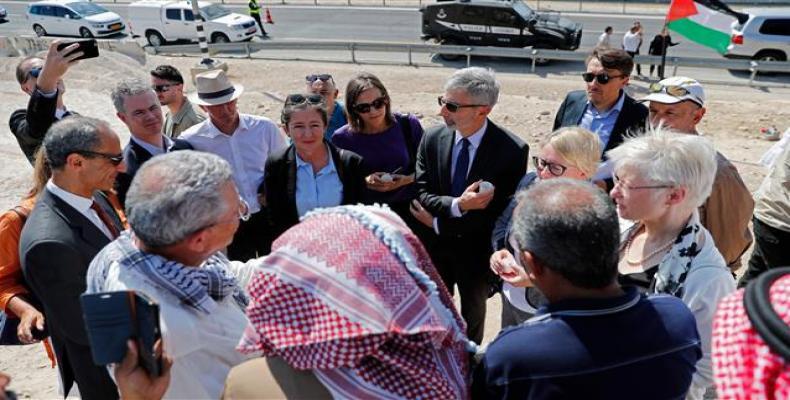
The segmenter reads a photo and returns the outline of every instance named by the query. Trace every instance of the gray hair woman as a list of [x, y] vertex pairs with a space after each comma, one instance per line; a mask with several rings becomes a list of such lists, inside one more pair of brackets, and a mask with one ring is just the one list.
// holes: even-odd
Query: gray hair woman
[[624, 230], [621, 243], [619, 268], [621, 284], [634, 284], [649, 293], [669, 294], [682, 299], [694, 314], [702, 343], [703, 357], [699, 363], [687, 398], [701, 399], [706, 389], [713, 384], [711, 357], [712, 320], [719, 300], [735, 289], [734, 280], [708, 231], [701, 225], [697, 209], [710, 194], [716, 170], [715, 151], [707, 139], [692, 135], [677, 135], [658, 128], [641, 137], [629, 139], [622, 145], [606, 153], [614, 165], [614, 187], [610, 194], [616, 203], [620, 218], [631, 222], [622, 222]]

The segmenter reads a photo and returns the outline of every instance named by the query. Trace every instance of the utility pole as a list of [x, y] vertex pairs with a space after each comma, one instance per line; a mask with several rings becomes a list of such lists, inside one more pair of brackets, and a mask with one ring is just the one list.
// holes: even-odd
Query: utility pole
[[198, 0], [186, 0], [190, 1], [192, 9], [194, 20], [196, 23], [196, 28], [199, 46], [203, 57], [201, 61], [190, 70], [193, 83], [197, 74], [217, 69], [222, 69], [227, 72], [227, 64], [221, 61], [217, 61], [209, 57], [208, 44], [204, 28], [204, 23], [205, 21], [199, 9]]

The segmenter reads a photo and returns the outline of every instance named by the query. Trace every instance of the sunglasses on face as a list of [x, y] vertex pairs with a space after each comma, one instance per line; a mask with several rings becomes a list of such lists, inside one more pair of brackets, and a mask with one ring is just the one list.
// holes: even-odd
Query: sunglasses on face
[[446, 107], [449, 112], [454, 113], [458, 111], [459, 109], [464, 108], [481, 107], [486, 105], [477, 104], [473, 104], [463, 105], [450, 101], [444, 100], [443, 96], [439, 96], [437, 100], [440, 107]]
[[536, 156], [532, 156], [532, 160], [535, 167], [538, 171], [542, 171], [547, 168], [548, 168], [549, 173], [556, 177], [562, 176], [567, 169], [567, 167], [557, 163], [554, 163]]
[[329, 74], [310, 74], [312, 75], [307, 75], [305, 78], [307, 82], [311, 83], [317, 81], [315, 80], [320, 80], [324, 82], [333, 81], [333, 77]]
[[178, 85], [176, 84], [163, 84], [161, 85], [153, 85], [152, 87], [155, 92], [160, 93], [169, 91], [171, 87]]
[[692, 97], [694, 102], [700, 105], [703, 103], [701, 99], [692, 93], [687, 89], [681, 86], [675, 85], [663, 85], [657, 82], [650, 85], [649, 89], [651, 93], [665, 93], [676, 98], [680, 98], [688, 95]]
[[585, 82], [590, 83], [596, 80], [599, 84], [604, 85], [608, 83], [615, 78], [623, 78], [623, 75], [611, 76], [605, 73], [595, 74], [590, 72], [582, 73], [582, 77]]
[[357, 113], [364, 114], [370, 112], [372, 108], [378, 110], [385, 106], [387, 104], [387, 100], [384, 96], [376, 99], [370, 103], [359, 103], [355, 104], [353, 108]]
[[91, 158], [96, 157], [100, 157], [108, 160], [112, 165], [116, 166], [120, 165], [124, 159], [123, 154], [116, 155], [84, 150], [82, 151], [78, 151], [75, 153]]
[[322, 96], [318, 94], [305, 95], [301, 94], [291, 94], [286, 97], [285, 105], [299, 105], [304, 103], [315, 104], [320, 104], [324, 102], [324, 100]]
[[42, 68], [43, 67], [33, 67], [35, 68], [31, 68], [28, 72], [28, 78], [29, 80], [31, 76], [33, 78], [38, 78], [41, 72]]

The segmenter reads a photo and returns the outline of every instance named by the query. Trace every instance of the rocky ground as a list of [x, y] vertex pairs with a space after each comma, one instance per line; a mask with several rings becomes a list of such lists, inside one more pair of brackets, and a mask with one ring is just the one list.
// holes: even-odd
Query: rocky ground
[[[389, 89], [395, 110], [414, 113], [421, 117], [424, 127], [438, 123], [436, 97], [442, 93], [443, 81], [453, 70], [440, 67], [400, 67], [335, 63], [291, 62], [250, 60], [228, 60], [231, 79], [246, 86], [239, 103], [242, 112], [263, 115], [278, 121], [284, 95], [302, 90], [304, 75], [329, 71], [342, 86], [355, 72], [364, 70], [378, 75]], [[700, 128], [714, 143], [717, 149], [733, 161], [751, 190], [756, 190], [766, 171], [756, 163], [771, 143], [760, 140], [758, 132], [761, 127], [775, 125], [782, 131], [790, 125], [790, 91], [783, 89], [760, 89], [726, 86], [707, 86], [708, 112]], [[577, 72], [559, 75], [499, 74], [503, 92], [491, 118], [524, 138], [534, 149], [540, 136], [550, 132], [554, 114], [567, 91], [584, 88]], [[169, 63], [185, 71], [197, 62], [196, 58], [149, 57], [145, 66], [115, 53], [105, 53], [101, 58], [84, 61], [67, 74], [66, 104], [73, 110], [109, 121], [126, 143], [128, 132], [115, 116], [109, 97], [110, 87], [120, 79], [131, 76], [147, 77], [147, 71], [158, 64]], [[28, 346], [0, 348], [0, 370], [13, 376], [12, 388], [23, 398], [57, 398], [56, 374], [49, 366], [41, 345]], [[29, 185], [31, 170], [4, 122], [0, 128], [0, 209], [7, 209], [15, 204]], [[26, 104], [27, 98], [19, 89], [14, 78], [14, 69], [18, 59], [0, 59], [0, 119], [6, 120], [12, 111]], [[500, 302], [497, 298], [491, 300], [485, 340], [491, 340], [498, 331]], [[628, 91], [637, 98], [646, 94], [647, 82], [634, 80]]]

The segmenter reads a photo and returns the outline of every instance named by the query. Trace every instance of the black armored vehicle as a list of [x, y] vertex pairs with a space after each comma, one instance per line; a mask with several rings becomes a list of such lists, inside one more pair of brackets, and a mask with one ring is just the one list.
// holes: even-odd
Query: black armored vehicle
[[422, 40], [433, 40], [443, 44], [528, 48], [575, 50], [581, 45], [582, 25], [560, 16], [559, 12], [537, 12], [532, 9], [522, 0], [439, 0], [435, 3], [423, 6], [420, 10], [422, 14]]

